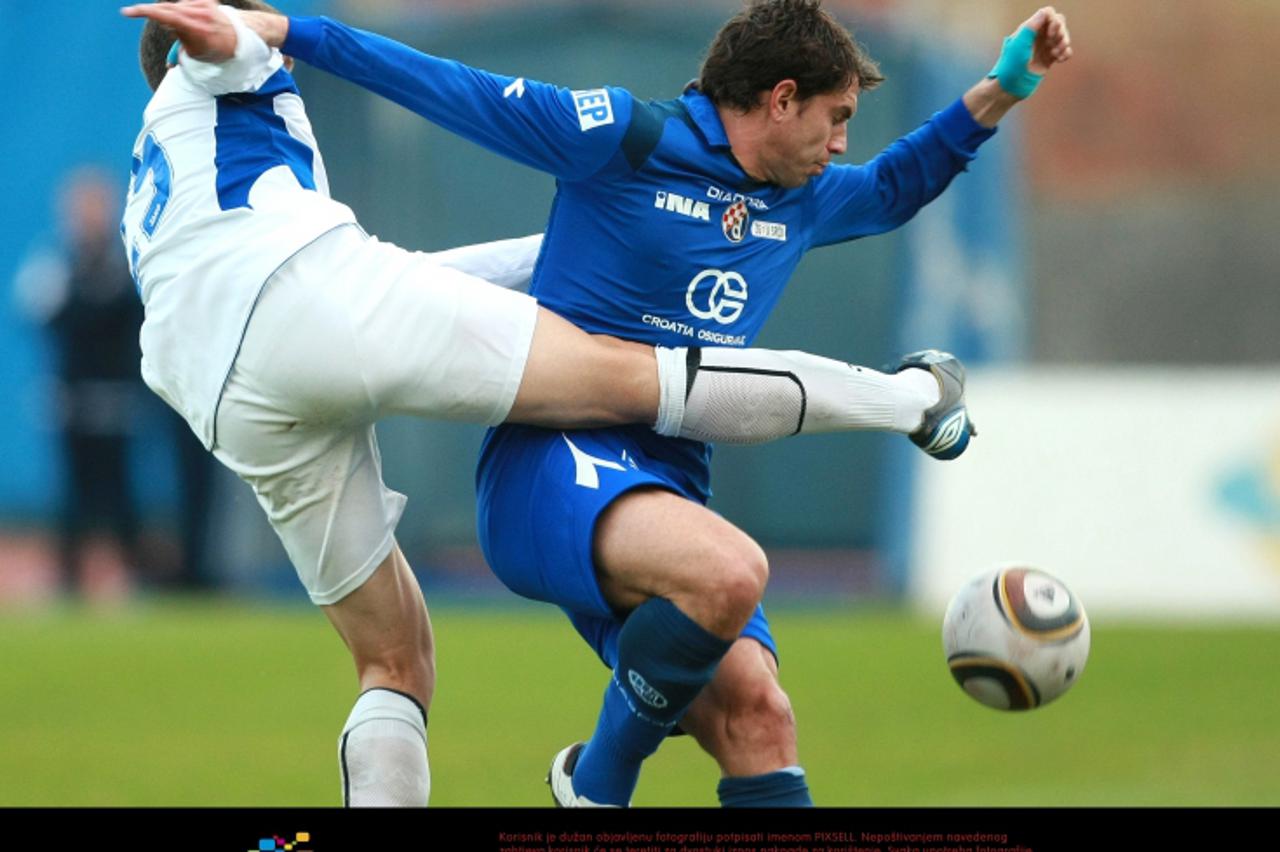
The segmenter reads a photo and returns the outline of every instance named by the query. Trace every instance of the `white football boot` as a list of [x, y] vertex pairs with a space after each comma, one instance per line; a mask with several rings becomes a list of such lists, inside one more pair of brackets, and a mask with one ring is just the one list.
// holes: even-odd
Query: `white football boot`
[[554, 758], [545, 781], [550, 786], [555, 806], [565, 808], [595, 808], [618, 807], [617, 805], [601, 804], [575, 793], [572, 784], [572, 775], [585, 744], [581, 742], [577, 742], [559, 752]]
[[964, 398], [965, 369], [955, 355], [937, 350], [924, 350], [904, 356], [894, 372], [915, 368], [929, 370], [938, 381], [941, 392], [941, 400], [925, 412], [922, 425], [909, 436], [912, 441], [928, 454], [940, 460], [951, 460], [962, 454], [972, 438], [978, 434], [977, 427], [969, 417]]

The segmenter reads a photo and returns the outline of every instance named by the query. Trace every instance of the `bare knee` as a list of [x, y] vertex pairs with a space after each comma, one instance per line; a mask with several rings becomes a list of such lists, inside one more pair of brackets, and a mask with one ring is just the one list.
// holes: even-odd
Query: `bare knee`
[[736, 635], [746, 624], [762, 599], [769, 575], [767, 558], [758, 545], [745, 535], [739, 535], [736, 540], [724, 543], [712, 552], [698, 574], [702, 581], [694, 592], [715, 612], [719, 614], [719, 621]]
[[609, 604], [619, 612], [629, 612], [654, 596], [668, 599], [704, 629], [726, 640], [735, 640], [761, 600], [768, 577], [768, 562], [762, 550], [750, 537], [699, 504], [657, 487], [640, 489], [623, 495], [605, 510], [598, 519], [593, 544], [593, 556], [602, 593]]

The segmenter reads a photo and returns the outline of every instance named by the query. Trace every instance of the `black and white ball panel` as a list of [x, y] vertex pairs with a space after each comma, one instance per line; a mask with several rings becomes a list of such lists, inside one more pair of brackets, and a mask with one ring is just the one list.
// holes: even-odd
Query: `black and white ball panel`
[[1079, 633], [1085, 623], [1084, 610], [1063, 584], [1047, 574], [1030, 568], [1011, 568], [999, 571], [992, 585], [992, 592], [997, 608], [1012, 627], [1040, 641], [1060, 641], [1069, 639]]

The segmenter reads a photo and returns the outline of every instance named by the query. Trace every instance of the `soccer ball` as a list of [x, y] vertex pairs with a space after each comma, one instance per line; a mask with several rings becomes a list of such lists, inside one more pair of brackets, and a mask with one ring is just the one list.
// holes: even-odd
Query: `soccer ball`
[[1045, 705], [1065, 692], [1082, 674], [1090, 648], [1090, 627], [1082, 604], [1062, 583], [1045, 572], [1021, 566], [1002, 568], [980, 575], [961, 588], [950, 602], [944, 618], [942, 636], [948, 666], [957, 683], [973, 698], [989, 707], [1005, 710], [1026, 710]]

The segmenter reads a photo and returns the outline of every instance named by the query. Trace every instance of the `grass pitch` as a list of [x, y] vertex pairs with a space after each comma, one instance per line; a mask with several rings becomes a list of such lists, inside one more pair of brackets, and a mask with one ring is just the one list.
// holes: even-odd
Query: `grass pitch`
[[[1235, 627], [1139, 627], [1094, 623], [1092, 656], [1080, 683], [1055, 703], [1031, 713], [1007, 714], [986, 709], [964, 696], [945, 671], [937, 624], [899, 613], [857, 608], [847, 611], [779, 610], [770, 614], [783, 652], [782, 677], [798, 715], [801, 752], [816, 802], [831, 806], [1096, 806], [1280, 805], [1280, 629]], [[308, 608], [272, 608], [242, 604], [155, 602], [110, 615], [69, 608], [37, 614], [0, 613], [0, 805], [323, 806], [339, 804], [335, 740], [356, 693], [346, 651], [321, 614]], [[440, 687], [430, 721], [434, 806], [546, 806], [551, 802], [541, 777], [556, 750], [590, 733], [607, 673], [561, 617], [541, 607], [462, 608], [443, 605], [432, 610], [439, 643]], [[670, 740], [648, 764], [635, 798], [636, 805], [714, 806], [717, 770], [690, 740]]]

